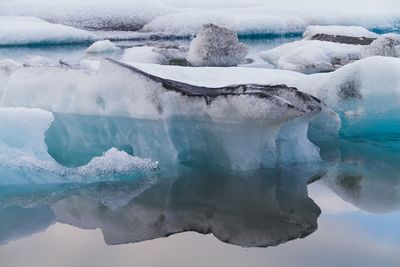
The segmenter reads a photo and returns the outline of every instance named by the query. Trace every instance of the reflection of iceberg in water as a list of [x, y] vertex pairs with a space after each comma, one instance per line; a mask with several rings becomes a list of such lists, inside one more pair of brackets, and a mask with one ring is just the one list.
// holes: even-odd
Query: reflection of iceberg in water
[[35, 233], [43, 231], [48, 227], [55, 222], [55, 217], [49, 207], [24, 208], [16, 206], [13, 206], [0, 210], [0, 245], [5, 244], [12, 240], [16, 240]]
[[[386, 213], [400, 210], [400, 166], [398, 163], [400, 159], [400, 150], [399, 135], [395, 130], [388, 134], [372, 133], [361, 135], [344, 136], [333, 145], [325, 144], [324, 146], [320, 146], [323, 159], [333, 163], [327, 174], [322, 180], [329, 188], [346, 201], [351, 203], [361, 209], [371, 212]], [[381, 130], [377, 127], [376, 131]]]
[[[314, 170], [298, 169], [272, 171], [225, 173], [201, 173], [190, 171], [186, 174], [183, 170], [178, 178], [164, 178], [152, 187], [140, 194], [143, 187], [132, 187], [132, 193], [130, 202], [120, 194], [122, 188], [127, 188], [127, 182], [115, 182], [73, 187], [65, 189], [67, 185], [50, 187], [42, 191], [41, 197], [35, 196], [39, 190], [35, 189], [24, 192], [23, 187], [14, 187], [13, 193], [3, 193], [1, 207], [5, 209], [18, 206], [27, 207], [49, 207], [57, 222], [66, 223], [85, 229], [101, 228], [107, 244], [133, 243], [166, 236], [185, 231], [195, 231], [201, 233], [211, 233], [224, 242], [247, 247], [276, 245], [294, 239], [307, 236], [317, 229], [317, 219], [321, 210], [307, 195], [307, 182]], [[14, 236], [22, 237], [23, 234], [17, 235], [19, 230]], [[44, 223], [44, 229], [50, 223]], [[46, 187], [46, 185], [38, 185], [38, 187]], [[298, 173], [295, 177], [292, 173]]]
[[271, 174], [267, 177], [262, 173], [254, 173], [250, 176], [241, 174], [230, 176], [214, 174], [192, 175], [188, 177], [182, 177], [175, 180], [167, 179], [142, 194], [125, 206], [115, 209], [106, 208], [104, 205], [78, 197], [66, 199], [54, 205], [53, 209], [58, 221], [70, 224], [87, 229], [100, 228], [107, 244], [117, 244], [138, 242], [166, 236], [185, 231], [195, 231], [201, 233], [211, 233], [224, 242], [247, 247], [276, 245], [289, 240], [310, 235], [317, 227], [316, 220], [321, 211], [307, 195], [306, 185], [308, 179], [292, 177], [277, 173]]
[[140, 194], [148, 188], [154, 183], [154, 179], [144, 178], [131, 181], [106, 182], [87, 184], [78, 183], [76, 184], [67, 184], [7, 185], [0, 187], [0, 244], [4, 244], [45, 230], [52, 224], [56, 222], [56, 218], [51, 208], [52, 205], [65, 198], [72, 196], [81, 196], [82, 198], [106, 205], [111, 208], [113, 208], [125, 205], [135, 197]]

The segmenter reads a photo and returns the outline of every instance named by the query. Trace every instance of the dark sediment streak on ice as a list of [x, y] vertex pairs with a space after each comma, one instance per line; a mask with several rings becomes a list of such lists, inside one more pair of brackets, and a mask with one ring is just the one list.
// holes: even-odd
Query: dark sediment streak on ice
[[348, 36], [338, 35], [333, 35], [325, 34], [319, 33], [321, 34], [316, 34], [311, 37], [310, 40], [314, 40], [331, 42], [338, 43], [346, 44], [359, 45], [370, 45], [377, 38], [359, 37]]
[[[208, 104], [217, 97], [226, 96], [250, 95], [270, 101], [277, 105], [290, 109], [294, 109], [304, 113], [320, 112], [322, 108], [323, 104], [320, 100], [308, 94], [302, 92], [293, 87], [281, 84], [277, 85], [244, 84], [234, 85], [230, 85], [223, 87], [219, 87], [215, 88], [199, 86], [168, 79], [165, 79], [145, 72], [128, 64], [111, 59], [107, 59], [108, 61], [130, 70], [137, 74], [143, 75], [153, 81], [161, 84], [165, 89], [177, 92], [185, 96], [194, 97], [203, 97]], [[282, 101], [279, 98], [284, 98], [290, 102]]]

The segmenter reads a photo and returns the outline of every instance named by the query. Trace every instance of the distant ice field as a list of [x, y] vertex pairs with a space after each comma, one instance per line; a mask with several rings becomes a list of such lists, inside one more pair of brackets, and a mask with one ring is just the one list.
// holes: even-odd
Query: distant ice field
[[0, 16], [31, 16], [40, 18], [50, 22], [60, 23], [87, 29], [104, 30], [142, 30], [146, 32], [157, 32], [177, 36], [194, 35], [203, 23], [212, 23], [227, 27], [238, 32], [242, 35], [302, 33], [308, 25], [344, 25], [363, 26], [367, 28], [383, 31], [398, 28], [400, 17], [400, 2], [392, 0], [383, 0], [351, 1], [339, 0], [334, 2], [328, 1], [307, 0], [299, 2], [286, 0], [282, 1], [268, 1], [254, 0], [245, 2], [236, 0], [196, 1], [170, 0], [166, 1], [154, 0], [145, 1], [135, 0], [98, 1], [90, 0], [55, 1], [41, 0], [36, 1], [22, 0], [0, 0]]

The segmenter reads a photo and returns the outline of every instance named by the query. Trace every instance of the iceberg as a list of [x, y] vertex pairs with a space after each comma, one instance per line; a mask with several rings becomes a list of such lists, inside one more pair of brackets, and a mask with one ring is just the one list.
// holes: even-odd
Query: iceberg
[[313, 26], [308, 26], [303, 34], [303, 38], [307, 40], [317, 40], [343, 43], [352, 44], [361, 44], [367, 45], [371, 43], [375, 39], [379, 37], [379, 35], [366, 29], [366, 28], [358, 26], [343, 26], [333, 25], [327, 26], [311, 25]]
[[267, 51], [264, 51], [259, 54], [262, 59], [273, 65], [277, 68], [282, 69], [296, 71], [308, 74], [313, 73], [334, 71], [344, 65], [360, 59], [362, 54], [362, 50], [361, 47], [354, 45], [315, 40], [302, 40], [285, 44]]
[[0, 16], [0, 46], [11, 45], [24, 45], [47, 44], [62, 44], [85, 43], [94, 41], [96, 38], [93, 34], [83, 30], [63, 25], [50, 23], [40, 19], [32, 17], [2, 16]]
[[211, 24], [206, 24], [197, 32], [196, 36], [191, 42], [188, 54], [187, 59], [193, 66], [236, 66], [244, 61], [246, 54], [247, 56], [248, 51], [247, 47], [239, 41], [236, 33], [230, 30]]
[[389, 34], [379, 35], [369, 31], [363, 27], [345, 26], [309, 26], [303, 34], [304, 39], [300, 41], [284, 44], [273, 49], [259, 53], [261, 58], [278, 68], [308, 73], [326, 72], [333, 71], [347, 64], [366, 57], [375, 56], [385, 56], [398, 57], [400, 54], [400, 35], [394, 34]]
[[[139, 120], [155, 120], [159, 122], [165, 140], [159, 142], [169, 144], [164, 153], [154, 154], [160, 149], [154, 149], [155, 142], [149, 138], [138, 139], [132, 148], [141, 152], [136, 156], [153, 159], [163, 165], [175, 164], [179, 162], [187, 164], [198, 162], [207, 167], [204, 160], [211, 166], [225, 167], [231, 169], [254, 169], [262, 167], [270, 167], [282, 163], [319, 161], [318, 150], [307, 138], [307, 124], [318, 114], [328, 110], [319, 100], [294, 88], [270, 82], [265, 85], [254, 83], [232, 85], [228, 83], [219, 88], [198, 86], [170, 79], [164, 79], [150, 74], [133, 66], [108, 60], [102, 63], [99, 71], [94, 75], [78, 70], [61, 68], [25, 68], [11, 74], [1, 96], [0, 105], [11, 107], [15, 106], [36, 107], [54, 112], [87, 115], [125, 117]], [[217, 75], [217, 69], [222, 75], [226, 68], [196, 69], [149, 64], [148, 66], [162, 67], [177, 74], [187, 71], [189, 76], [201, 77], [197, 71], [206, 71], [207, 75]], [[292, 146], [296, 153], [286, 154], [284, 148]], [[235, 71], [254, 72], [250, 69], [239, 68]], [[209, 153], [210, 157], [204, 157], [205, 153]], [[290, 129], [297, 134], [293, 136]], [[213, 149], [213, 145], [220, 149]]]
[[[342, 134], [367, 136], [370, 130], [378, 127], [388, 134], [392, 128], [382, 127], [378, 118], [383, 117], [395, 126], [399, 94], [397, 90], [399, 58], [369, 57], [345, 66], [333, 72], [308, 75], [290, 71], [241, 67], [227, 68], [208, 67], [197, 68], [138, 63], [124, 63], [107, 60], [101, 63], [99, 71], [94, 74], [79, 70], [49, 67], [31, 68], [21, 68], [4, 78], [5, 83], [0, 86], [0, 105], [10, 107], [24, 106], [30, 108], [41, 108], [52, 112], [83, 116], [93, 116], [100, 120], [102, 116], [124, 118], [138, 129], [129, 137], [113, 144], [119, 149], [126, 145], [130, 146], [138, 157], [151, 159], [159, 162], [161, 166], [170, 166], [179, 163], [186, 165], [198, 164], [202, 166], [223, 167], [230, 169], [254, 169], [298, 162], [319, 161], [318, 148], [308, 140], [310, 135], [322, 137], [337, 136], [339, 129]], [[77, 123], [77, 129], [58, 134], [64, 140], [76, 139], [73, 135], [82, 131], [87, 125]], [[100, 156], [114, 146], [104, 146], [102, 151], [98, 151], [91, 156]], [[90, 163], [87, 158], [81, 164]], [[63, 148], [69, 148], [68, 142]], [[163, 145], [156, 148], [157, 143]]]

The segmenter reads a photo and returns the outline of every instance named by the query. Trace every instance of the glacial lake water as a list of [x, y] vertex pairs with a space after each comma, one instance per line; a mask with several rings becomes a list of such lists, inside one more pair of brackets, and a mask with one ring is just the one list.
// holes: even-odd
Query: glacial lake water
[[[207, 155], [188, 160], [181, 166], [161, 165], [158, 171], [110, 182], [0, 185], [0, 266], [8, 267], [161, 266], [205, 266], [338, 267], [372, 266], [395, 267], [400, 266], [400, 169], [399, 122], [391, 120], [389, 135], [383, 135], [373, 131], [357, 135], [355, 131], [344, 126], [339, 138], [327, 141], [309, 138], [321, 148], [322, 162], [253, 171], [232, 171], [217, 169], [207, 166]], [[46, 142], [49, 154], [64, 166], [73, 167], [82, 165], [113, 147], [135, 155], [136, 128], [147, 129], [149, 134], [163, 127], [151, 122], [124, 118], [55, 114], [55, 121], [46, 133]], [[40, 55], [56, 61], [61, 60], [74, 64], [87, 57], [84, 52], [88, 45], [71, 45], [67, 46], [0, 47], [0, 56], [20, 60], [29, 55]], [[298, 38], [244, 40], [250, 47], [249, 57], [255, 60], [249, 67], [267, 66], [257, 56], [258, 52]], [[141, 41], [123, 41], [120, 46], [141, 45]], [[160, 153], [167, 149], [158, 143]], [[41, 175], [39, 171], [31, 175]], [[122, 55], [114, 54], [117, 59]]]

